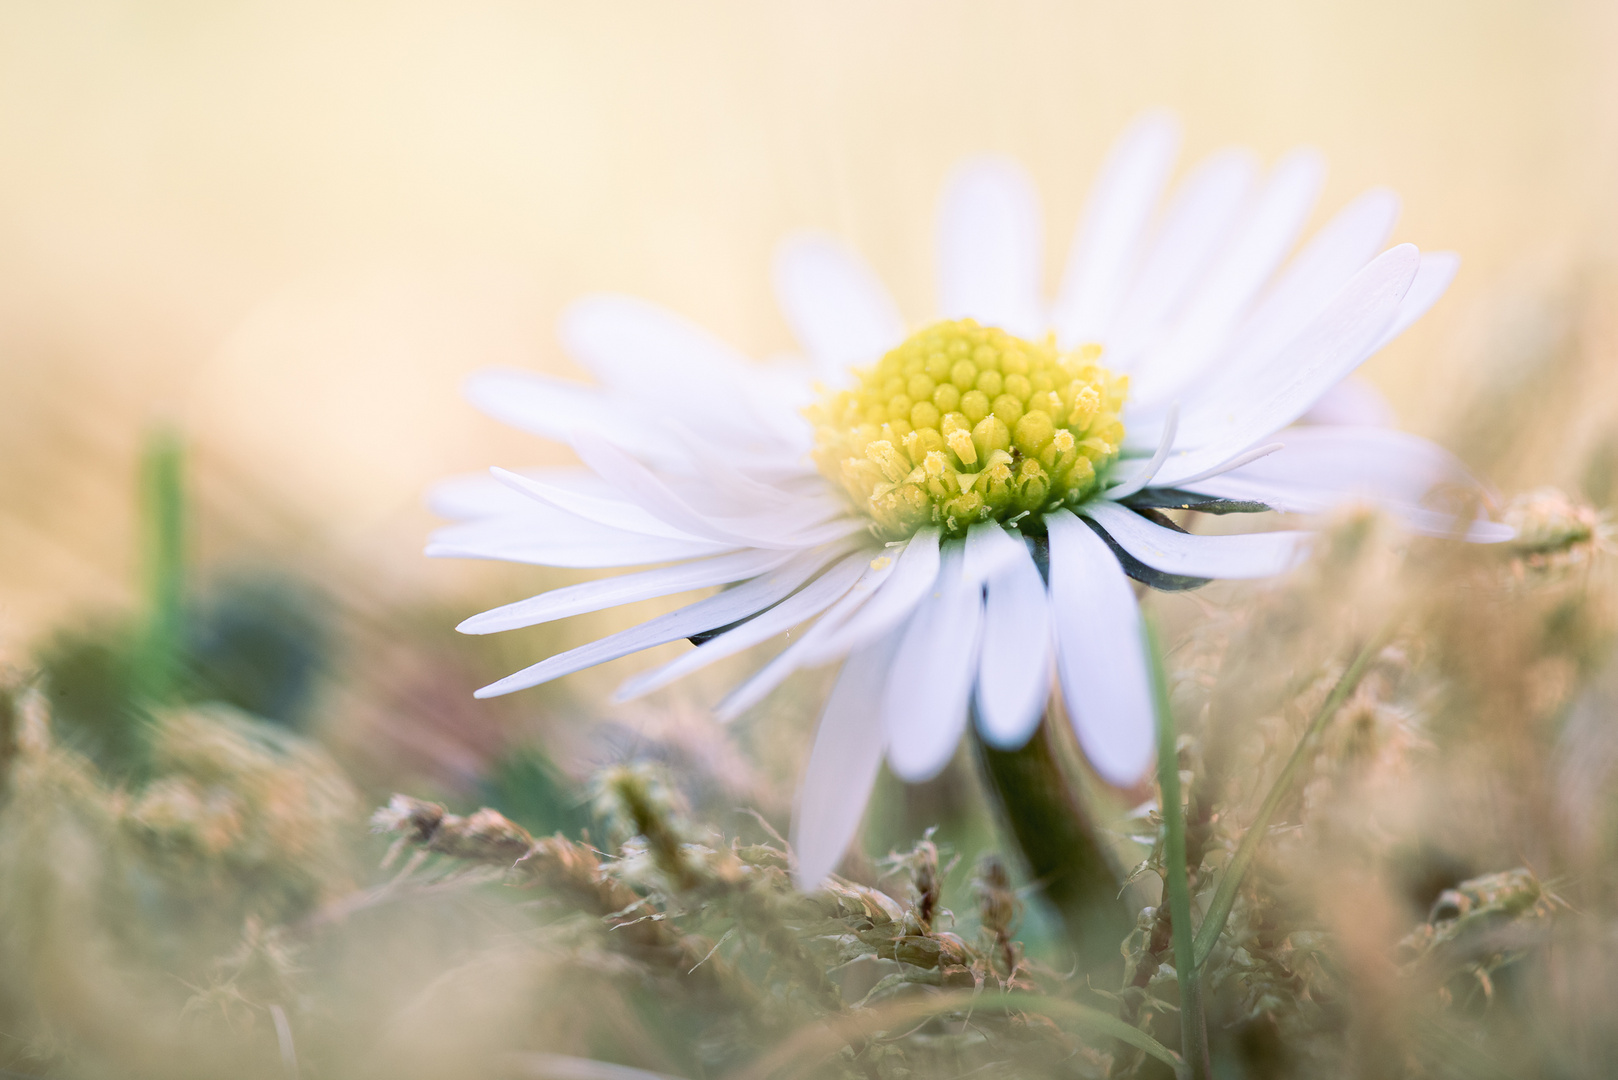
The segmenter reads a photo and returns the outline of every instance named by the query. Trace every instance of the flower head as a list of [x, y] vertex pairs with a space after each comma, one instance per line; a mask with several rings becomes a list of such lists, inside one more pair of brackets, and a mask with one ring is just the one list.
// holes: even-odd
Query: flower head
[[1102, 349], [1092, 345], [1062, 356], [1050, 340], [1036, 344], [966, 319], [936, 323], [911, 336], [872, 366], [856, 372], [856, 387], [835, 392], [807, 412], [815, 427], [815, 459], [824, 476], [842, 485], [856, 508], [873, 518], [873, 534], [886, 539], [907, 539], [923, 526], [938, 525], [946, 537], [961, 538], [974, 522], [1011, 520], [1079, 503], [1095, 491], [1100, 474], [1117, 457], [1125, 431], [1119, 417], [1129, 381], [1096, 364]]
[[1151, 115], [1125, 133], [1098, 180], [1054, 303], [1042, 299], [1039, 212], [1026, 177], [1001, 160], [970, 163], [953, 178], [940, 215], [940, 319], [909, 332], [878, 281], [855, 257], [827, 238], [799, 237], [783, 246], [775, 283], [808, 362], [755, 365], [680, 319], [626, 298], [593, 297], [568, 314], [563, 339], [598, 380], [594, 386], [518, 372], [487, 372], [470, 383], [470, 398], [497, 418], [573, 446], [584, 468], [495, 474], [499, 484], [455, 481], [438, 491], [438, 509], [464, 520], [437, 533], [428, 552], [577, 567], [662, 566], [552, 591], [467, 619], [461, 630], [486, 634], [659, 596], [729, 585], [670, 613], [542, 661], [479, 692], [482, 697], [515, 691], [663, 643], [690, 637], [696, 648], [623, 684], [619, 696], [633, 697], [808, 623], [808, 627], [718, 706], [726, 719], [753, 707], [798, 668], [841, 662], [799, 795], [794, 836], [803, 884], [820, 881], [852, 837], [883, 756], [902, 779], [926, 779], [951, 757], [972, 713], [985, 741], [1019, 747], [1043, 717], [1054, 670], [1083, 750], [1110, 782], [1133, 784], [1152, 761], [1152, 713], [1142, 629], [1132, 578], [1163, 589], [1281, 573], [1305, 555], [1310, 534], [1294, 530], [1205, 537], [1181, 530], [1162, 510], [1319, 512], [1352, 497], [1377, 502], [1418, 531], [1499, 541], [1512, 530], [1433, 509], [1422, 500], [1436, 486], [1472, 482], [1456, 460], [1431, 443], [1381, 427], [1293, 426], [1330, 405], [1335, 386], [1435, 302], [1454, 274], [1455, 258], [1384, 245], [1398, 204], [1379, 189], [1354, 200], [1282, 268], [1314, 201], [1323, 170], [1313, 153], [1289, 154], [1261, 182], [1251, 157], [1229, 150], [1202, 162], [1157, 213], [1178, 140], [1172, 121]]

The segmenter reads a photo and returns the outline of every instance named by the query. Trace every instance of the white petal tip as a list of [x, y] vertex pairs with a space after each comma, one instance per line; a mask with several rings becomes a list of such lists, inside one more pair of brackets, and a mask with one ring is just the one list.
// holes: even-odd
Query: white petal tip
[[1465, 538], [1469, 543], [1492, 544], [1510, 541], [1517, 537], [1517, 529], [1504, 523], [1482, 520], [1474, 522], [1467, 531]]
[[1132, 753], [1114, 755], [1110, 753], [1089, 756], [1090, 763], [1102, 780], [1115, 787], [1128, 788], [1137, 785], [1151, 770], [1155, 755], [1148, 753], [1144, 755]]
[[1008, 726], [998, 730], [979, 720], [978, 731], [984, 742], [994, 749], [1009, 752], [1019, 750], [1027, 744], [1037, 728], [1037, 719], [1035, 724], [1022, 729], [1015, 729]]
[[794, 886], [802, 893], [808, 894], [819, 891], [828, 877], [829, 873], [813, 876], [805, 874], [799, 870], [794, 870], [793, 875]]

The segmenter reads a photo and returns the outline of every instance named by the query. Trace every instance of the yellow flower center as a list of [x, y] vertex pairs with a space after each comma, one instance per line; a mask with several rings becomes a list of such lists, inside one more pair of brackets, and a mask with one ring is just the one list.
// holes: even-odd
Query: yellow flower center
[[1116, 456], [1125, 434], [1119, 416], [1129, 381], [1099, 365], [1100, 346], [1086, 345], [1069, 354], [1058, 353], [1053, 341], [1031, 342], [969, 320], [941, 322], [917, 332], [872, 367], [856, 372], [857, 386], [829, 393], [806, 413], [815, 426], [815, 461], [824, 475], [843, 486], [856, 505], [873, 519], [873, 533], [886, 540], [905, 539], [923, 526], [937, 523], [947, 536], [962, 536], [973, 522], [1007, 520], [1081, 502], [1095, 490], [1099, 475]]

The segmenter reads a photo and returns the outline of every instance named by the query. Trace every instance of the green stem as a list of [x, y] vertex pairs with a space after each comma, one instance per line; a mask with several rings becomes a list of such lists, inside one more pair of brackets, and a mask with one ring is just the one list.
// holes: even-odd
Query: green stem
[[1176, 727], [1170, 704], [1156, 636], [1148, 622], [1145, 629], [1147, 652], [1151, 666], [1157, 738], [1157, 766], [1164, 834], [1165, 883], [1170, 913], [1174, 961], [1180, 997], [1181, 1051], [1187, 1074], [1193, 1080], [1206, 1080], [1211, 1072], [1200, 972], [1194, 960], [1184, 809], [1182, 805]]
[[1085, 974], [1099, 984], [1121, 963], [1118, 944], [1129, 930], [1128, 913], [1119, 898], [1122, 882], [1115, 865], [1103, 846], [1075, 788], [1061, 767], [1048, 717], [1024, 747], [1007, 751], [989, 746], [978, 737], [974, 718], [969, 735], [1005, 829], [1020, 847], [1027, 872], [1059, 914]]
[[177, 431], [165, 426], [152, 431], [144, 448], [141, 469], [141, 517], [147, 609], [139, 675], [141, 692], [150, 703], [161, 704], [171, 701], [177, 687], [184, 636], [184, 592], [185, 514], [183, 480], [183, 447]]
[[1325, 700], [1267, 795], [1255, 819], [1249, 826], [1223, 876], [1195, 938], [1195, 964], [1199, 969], [1213, 949], [1231, 912], [1237, 893], [1276, 812], [1291, 792], [1304, 761], [1313, 753], [1328, 723], [1358, 685], [1370, 665], [1391, 636], [1393, 628], [1391, 623], [1361, 648]]

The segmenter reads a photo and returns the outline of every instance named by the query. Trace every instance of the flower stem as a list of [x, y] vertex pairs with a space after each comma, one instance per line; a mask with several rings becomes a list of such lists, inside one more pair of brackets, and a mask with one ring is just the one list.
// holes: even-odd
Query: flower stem
[[1191, 915], [1184, 810], [1182, 806], [1176, 726], [1170, 705], [1156, 636], [1148, 622], [1146, 626], [1146, 646], [1151, 667], [1157, 738], [1157, 766], [1164, 834], [1165, 883], [1171, 923], [1174, 963], [1180, 996], [1181, 1052], [1187, 1076], [1194, 1080], [1204, 1080], [1212, 1074], [1203, 1004], [1201, 974], [1195, 961]]
[[1270, 822], [1282, 802], [1290, 793], [1302, 764], [1315, 749], [1327, 724], [1357, 686], [1372, 662], [1392, 635], [1392, 622], [1363, 645], [1325, 700], [1268, 793], [1257, 815], [1246, 831], [1219, 884], [1195, 939], [1195, 963], [1198, 968], [1205, 962], [1229, 917], [1242, 880], [1268, 830]]
[[1048, 717], [1022, 749], [1002, 750], [986, 745], [976, 733], [976, 723], [969, 725], [970, 739], [1006, 830], [1020, 848], [1028, 874], [1059, 915], [1084, 972], [1100, 985], [1120, 963], [1119, 944], [1129, 929], [1128, 913], [1119, 898], [1121, 880], [1074, 787], [1064, 772], [1054, 746]]

